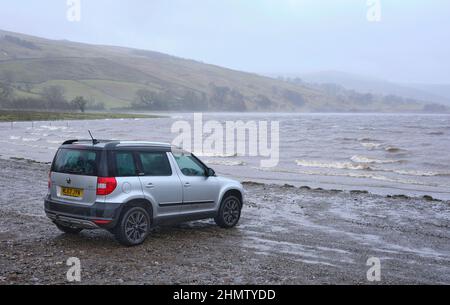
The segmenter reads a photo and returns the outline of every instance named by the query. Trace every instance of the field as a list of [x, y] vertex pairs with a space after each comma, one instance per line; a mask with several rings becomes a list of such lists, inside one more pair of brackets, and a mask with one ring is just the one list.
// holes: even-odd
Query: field
[[86, 113], [64, 112], [46, 112], [24, 111], [10, 111], [0, 110], [0, 122], [30, 121], [36, 121], [59, 120], [90, 120], [101, 119], [142, 118], [156, 118], [161, 116], [153, 115], [127, 114], [121, 113]]
[[93, 45], [64, 41], [51, 40], [0, 30], [0, 83], [10, 84], [16, 97], [39, 97], [43, 89], [55, 85], [65, 88], [66, 99], [70, 100], [76, 96], [83, 96], [91, 101], [104, 104], [107, 109], [130, 107], [131, 103], [136, 100], [138, 90], [144, 89], [154, 93], [163, 94], [163, 108], [151, 108], [151, 110], [191, 110], [195, 108], [205, 111], [246, 111], [351, 112], [417, 112], [423, 110], [424, 104], [420, 102], [389, 99], [376, 95], [367, 96], [344, 90], [337, 93], [301, 81], [293, 82], [235, 70], [155, 52], [121, 47]]

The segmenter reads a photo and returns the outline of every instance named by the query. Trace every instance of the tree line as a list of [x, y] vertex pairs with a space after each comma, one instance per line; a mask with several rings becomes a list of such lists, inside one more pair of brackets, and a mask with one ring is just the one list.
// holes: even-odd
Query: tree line
[[[200, 110], [205, 111], [209, 110], [222, 111], [243, 111], [247, 110], [246, 97], [237, 90], [224, 86], [217, 86], [213, 83], [210, 83], [207, 92], [197, 91], [189, 89], [165, 89], [158, 91], [153, 91], [146, 89], [140, 89], [136, 91], [135, 98], [131, 106], [133, 109], [146, 110], [157, 110], [195, 111]], [[264, 103], [270, 104], [267, 98], [265, 100], [261, 98]]]
[[105, 106], [101, 103], [96, 103], [87, 99], [82, 96], [78, 96], [70, 100], [66, 99], [64, 87], [56, 85], [45, 87], [39, 93], [34, 96], [17, 96], [14, 91], [14, 87], [10, 83], [4, 82], [0, 82], [0, 108], [5, 109], [36, 110], [55, 111], [77, 111], [84, 112], [88, 109], [95, 110], [103, 110]]

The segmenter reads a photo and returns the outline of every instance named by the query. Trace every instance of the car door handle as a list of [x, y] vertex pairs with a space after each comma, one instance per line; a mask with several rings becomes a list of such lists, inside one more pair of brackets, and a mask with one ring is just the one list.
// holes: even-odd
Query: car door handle
[[148, 183], [146, 186], [146, 188], [153, 188], [156, 186], [152, 183]]
[[184, 182], [184, 187], [189, 187], [192, 185], [188, 182], [186, 182], [185, 184]]

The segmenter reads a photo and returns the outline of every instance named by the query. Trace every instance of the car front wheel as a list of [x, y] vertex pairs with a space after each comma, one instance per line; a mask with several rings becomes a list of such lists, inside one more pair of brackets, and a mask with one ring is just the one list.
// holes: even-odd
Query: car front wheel
[[240, 218], [242, 204], [238, 197], [230, 195], [224, 198], [222, 201], [218, 214], [214, 219], [217, 225], [223, 228], [231, 228], [235, 226], [238, 222]]

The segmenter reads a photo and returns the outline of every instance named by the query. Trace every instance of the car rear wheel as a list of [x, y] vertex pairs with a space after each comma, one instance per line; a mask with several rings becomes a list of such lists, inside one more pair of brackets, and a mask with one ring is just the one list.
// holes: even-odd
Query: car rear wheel
[[235, 226], [238, 222], [240, 218], [242, 204], [238, 197], [230, 195], [223, 199], [217, 216], [214, 219], [217, 225], [223, 228], [231, 228]]
[[122, 244], [126, 246], [133, 246], [141, 244], [146, 238], [149, 233], [150, 229], [150, 217], [148, 212], [144, 208], [138, 207], [131, 207], [123, 212], [122, 216], [117, 226], [114, 231], [115, 236], [118, 241]]
[[78, 234], [84, 229], [79, 228], [75, 228], [67, 226], [62, 225], [57, 223], [55, 223], [55, 224], [59, 230], [65, 233], [70, 234]]

